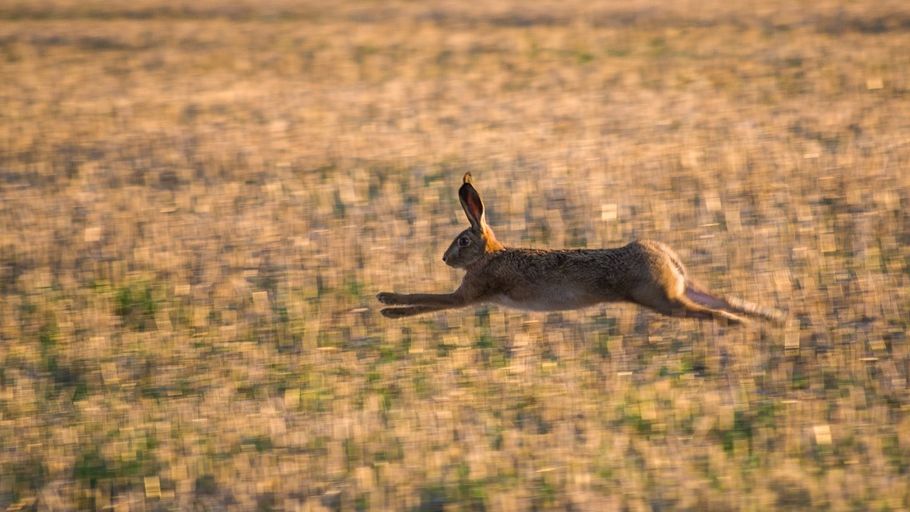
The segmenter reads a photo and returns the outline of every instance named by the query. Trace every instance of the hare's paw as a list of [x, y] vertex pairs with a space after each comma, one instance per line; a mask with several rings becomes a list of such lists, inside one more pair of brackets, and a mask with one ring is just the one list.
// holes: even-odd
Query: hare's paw
[[396, 305], [402, 303], [399, 294], [388, 292], [381, 292], [376, 295], [376, 297], [381, 303], [389, 305]]

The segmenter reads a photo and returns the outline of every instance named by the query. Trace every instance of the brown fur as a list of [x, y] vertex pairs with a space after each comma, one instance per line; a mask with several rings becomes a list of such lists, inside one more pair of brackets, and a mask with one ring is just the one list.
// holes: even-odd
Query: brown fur
[[576, 309], [604, 302], [631, 301], [666, 315], [704, 319], [720, 318], [737, 323], [745, 321], [744, 315], [781, 321], [784, 314], [735, 299], [720, 297], [705, 291], [690, 280], [677, 255], [666, 245], [653, 241], [636, 241], [620, 248], [606, 249], [546, 250], [507, 248], [498, 242], [485, 220], [483, 203], [473, 186], [468, 172], [458, 194], [471, 226], [457, 236], [445, 253], [443, 260], [451, 266], [467, 270], [462, 282], [455, 292], [440, 294], [403, 294], [384, 292], [377, 295], [379, 302], [393, 306], [380, 310], [384, 316], [395, 318], [487, 302], [525, 310], [547, 311]]

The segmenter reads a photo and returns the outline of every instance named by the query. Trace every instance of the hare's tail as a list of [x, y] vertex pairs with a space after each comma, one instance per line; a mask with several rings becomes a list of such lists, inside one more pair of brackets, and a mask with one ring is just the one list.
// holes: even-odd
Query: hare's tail
[[685, 294], [692, 301], [707, 307], [764, 319], [780, 324], [784, 322], [786, 318], [786, 314], [782, 311], [774, 308], [765, 307], [734, 297], [719, 297], [711, 294], [691, 284], [687, 283]]

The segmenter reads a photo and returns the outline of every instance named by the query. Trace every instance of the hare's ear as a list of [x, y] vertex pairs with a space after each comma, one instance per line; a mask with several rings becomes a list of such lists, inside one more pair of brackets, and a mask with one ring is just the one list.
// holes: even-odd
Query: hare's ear
[[473, 229], [478, 232], [482, 232], [484, 209], [483, 204], [479, 195], [471, 182], [471, 173], [465, 173], [463, 180], [463, 184], [459, 190], [459, 199], [467, 217]]

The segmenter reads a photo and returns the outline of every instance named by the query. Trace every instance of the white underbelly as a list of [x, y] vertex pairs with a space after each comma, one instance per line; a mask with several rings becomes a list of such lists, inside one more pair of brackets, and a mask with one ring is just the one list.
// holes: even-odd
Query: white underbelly
[[576, 309], [588, 306], [599, 302], [588, 295], [575, 293], [567, 290], [560, 290], [558, 291], [551, 291], [524, 298], [514, 298], [504, 294], [498, 295], [491, 300], [493, 303], [510, 308], [529, 311], [551, 311]]

